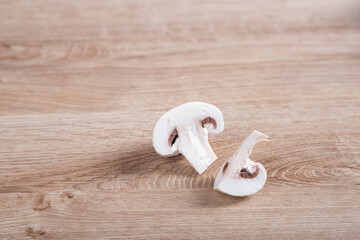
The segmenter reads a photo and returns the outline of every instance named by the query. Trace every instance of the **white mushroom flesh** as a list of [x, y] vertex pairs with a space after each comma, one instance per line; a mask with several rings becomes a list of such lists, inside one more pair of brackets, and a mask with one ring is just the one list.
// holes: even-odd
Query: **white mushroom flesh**
[[234, 196], [245, 196], [253, 194], [259, 191], [264, 185], [266, 181], [267, 177], [267, 173], [265, 169], [262, 164], [251, 161], [249, 157], [255, 144], [262, 141], [269, 141], [268, 136], [259, 132], [255, 130], [245, 139], [231, 158], [223, 164], [215, 180], [214, 189], [218, 190], [227, 194]]
[[204, 172], [212, 162], [214, 162], [217, 158], [208, 141], [208, 133], [219, 133], [223, 131], [224, 127], [224, 121], [221, 111], [216, 107], [210, 104], [199, 102], [190, 102], [172, 109], [161, 116], [154, 127], [153, 136], [153, 145], [155, 150], [162, 156], [173, 156], [180, 153], [185, 156], [185, 157], [195, 169], [200, 174]]
[[183, 127], [178, 127], [177, 130], [179, 137], [178, 141], [176, 143], [178, 150], [191, 164], [197, 172], [201, 173], [205, 171], [211, 163], [215, 161], [217, 157], [213, 151], [208, 141], [208, 133], [207, 129], [203, 128], [200, 124], [192, 123], [191, 126]]

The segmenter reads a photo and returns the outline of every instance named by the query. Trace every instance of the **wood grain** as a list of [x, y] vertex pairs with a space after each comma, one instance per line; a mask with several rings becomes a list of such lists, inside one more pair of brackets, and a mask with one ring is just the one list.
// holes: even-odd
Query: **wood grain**
[[[321, 0], [315, 1], [203, 1], [110, 1], [10, 1], [2, 0], [0, 7], [0, 239], [291, 239], [357, 239], [360, 234], [360, 66], [360, 1]], [[204, 101], [218, 106], [224, 113], [225, 132], [209, 138], [218, 159], [203, 175], [198, 175], [182, 156], [163, 158], [154, 153], [151, 140], [152, 129], [158, 117], [167, 110], [188, 101]], [[212, 186], [217, 172], [224, 161], [231, 156], [241, 142], [254, 128], [270, 136], [271, 144], [260, 144], [253, 150], [253, 160], [261, 162], [268, 171], [268, 182], [258, 194], [244, 198], [235, 198], [213, 191]]]

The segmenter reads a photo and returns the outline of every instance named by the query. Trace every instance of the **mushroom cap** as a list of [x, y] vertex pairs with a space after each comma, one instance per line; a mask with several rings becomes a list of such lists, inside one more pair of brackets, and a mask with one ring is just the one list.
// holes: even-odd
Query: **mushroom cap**
[[266, 181], [267, 177], [267, 173], [263, 165], [259, 163], [254, 162], [249, 159], [253, 148], [258, 142], [265, 141], [269, 141], [268, 136], [259, 132], [254, 130], [241, 144], [237, 150], [234, 154], [229, 160], [224, 163], [216, 177], [214, 184], [214, 189], [218, 190], [227, 194], [234, 196], [247, 196], [255, 193], [259, 191], [264, 185]]
[[163, 156], [173, 156], [179, 154], [176, 144], [170, 146], [168, 141], [170, 136], [177, 126], [185, 127], [190, 126], [195, 122], [196, 123], [202, 124], [201, 121], [207, 118], [213, 119], [215, 121], [206, 121], [209, 123], [205, 127], [209, 133], [221, 133], [224, 129], [224, 122], [222, 112], [218, 108], [213, 105], [201, 102], [188, 102], [172, 109], [165, 113], [160, 117], [155, 125], [153, 132], [153, 146], [157, 153]]

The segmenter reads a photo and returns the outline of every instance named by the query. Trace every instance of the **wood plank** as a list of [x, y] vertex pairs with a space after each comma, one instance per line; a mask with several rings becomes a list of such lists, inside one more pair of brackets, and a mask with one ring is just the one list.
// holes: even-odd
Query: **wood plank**
[[[315, 1], [241, 1], [227, 0], [219, 2], [203, 1], [116, 1], [112, 0], [98, 1], [0, 1], [0, 239], [240, 239], [356, 239], [360, 234], [360, 89], [360, 1], [321, 0]], [[198, 175], [183, 157], [161, 158], [152, 147], [152, 128], [162, 113], [173, 107], [189, 101], [204, 101], [218, 106], [224, 114], [225, 132], [210, 137], [210, 143], [219, 159], [202, 175]], [[213, 182], [222, 163], [231, 156], [241, 142], [254, 128], [270, 136], [271, 143], [257, 145], [251, 159], [261, 162], [268, 171], [268, 181], [258, 194], [244, 198], [231, 197], [213, 190]]]
[[[1, 231], [5, 237], [22, 237], [30, 236], [59, 239], [68, 238], [114, 238], [124, 239], [133, 238], [152, 239], [173, 237], [182, 239], [186, 233], [186, 238], [204, 239], [208, 236], [213, 238], [232, 237], [240, 236], [246, 238], [263, 239], [264, 237], [275, 238], [280, 236], [286, 238], [296, 238], [300, 236], [312, 238], [327, 236], [335, 238], [347, 238], [357, 234], [360, 216], [356, 206], [350, 203], [358, 201], [359, 188], [345, 187], [341, 186], [333, 188], [306, 187], [294, 186], [290, 192], [288, 186], [267, 186], [255, 196], [243, 198], [230, 197], [208, 189], [197, 189], [145, 191], [130, 192], [78, 191], [49, 192], [45, 194], [12, 194], [0, 198], [8, 204], [0, 210], [1, 214], [8, 217], [2, 219]], [[14, 222], [21, 225], [20, 232], [13, 230]], [[333, 198], [334, 192], [344, 197]]]

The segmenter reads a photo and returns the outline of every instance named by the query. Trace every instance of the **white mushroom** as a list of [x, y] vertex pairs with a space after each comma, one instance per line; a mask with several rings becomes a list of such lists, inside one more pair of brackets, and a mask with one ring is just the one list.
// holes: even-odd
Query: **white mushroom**
[[255, 193], [259, 191], [264, 185], [266, 181], [267, 177], [267, 173], [265, 169], [262, 164], [251, 161], [249, 157], [251, 154], [252, 150], [256, 143], [263, 141], [269, 142], [268, 136], [254, 130], [242, 143], [234, 154], [229, 160], [225, 162], [221, 168], [215, 180], [214, 189], [218, 190], [224, 193], [234, 196], [247, 196]]
[[224, 122], [222, 113], [218, 108], [210, 104], [199, 102], [189, 102], [174, 108], [162, 115], [155, 125], [153, 132], [153, 146], [157, 153], [163, 156], [173, 156], [181, 153], [188, 160], [198, 173], [203, 173], [214, 160], [218, 159], [208, 142], [208, 133], [219, 133], [223, 131], [224, 127]]

